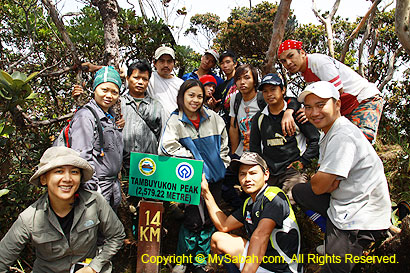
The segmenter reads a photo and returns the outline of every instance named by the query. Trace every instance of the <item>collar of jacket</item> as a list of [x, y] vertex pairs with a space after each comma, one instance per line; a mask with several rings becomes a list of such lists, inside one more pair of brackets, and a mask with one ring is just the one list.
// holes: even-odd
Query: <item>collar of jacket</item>
[[[104, 112], [100, 106], [96, 103], [95, 99], [92, 99], [89, 103], [96, 111], [97, 114], [100, 119], [107, 118]], [[108, 113], [112, 115], [115, 119], [116, 116], [114, 112], [111, 107], [108, 109]]]
[[[134, 104], [136, 103], [133, 97], [128, 93], [124, 94], [121, 97], [125, 99], [125, 104], [127, 105]], [[142, 103], [149, 104], [152, 99], [152, 98], [145, 93], [145, 95], [141, 102]]]
[[[79, 189], [76, 194], [77, 194], [78, 192], [80, 201], [79, 204], [76, 206], [86, 206], [90, 203], [97, 197], [86, 190], [82, 189]], [[47, 211], [50, 206], [49, 202], [48, 193], [45, 193], [39, 200], [40, 203], [39, 206], [42, 210]]]
[[[270, 112], [269, 111], [269, 105], [266, 105], [264, 109], [262, 110], [262, 114], [266, 115], [264, 116], [269, 116]], [[287, 109], [287, 103], [284, 99], [284, 106], [282, 110], [282, 111], [286, 111]]]
[[[209, 114], [206, 112], [209, 110], [207, 110], [202, 106], [200, 110], [200, 124], [202, 124], [205, 120], [209, 119]], [[189, 119], [184, 112], [185, 111], [179, 111], [179, 120], [185, 123], [193, 125], [192, 124], [192, 123]]]

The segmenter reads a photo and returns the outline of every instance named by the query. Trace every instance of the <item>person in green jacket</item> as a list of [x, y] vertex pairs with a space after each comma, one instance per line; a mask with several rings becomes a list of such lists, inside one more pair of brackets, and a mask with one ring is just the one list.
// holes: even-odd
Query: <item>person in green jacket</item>
[[[41, 158], [37, 171], [28, 181], [36, 186], [47, 186], [47, 192], [38, 200], [22, 212], [7, 233], [0, 242], [0, 273], [8, 272], [9, 268], [15, 261], [27, 243], [31, 243], [35, 250], [35, 259], [32, 272], [58, 272], [65, 273], [74, 272], [78, 273], [111, 272], [111, 265], [110, 260], [122, 246], [125, 235], [123, 225], [102, 195], [96, 192], [82, 189], [83, 182], [89, 180], [95, 172], [88, 162], [80, 157], [79, 153], [69, 148], [61, 146], [48, 148]], [[101, 232], [105, 238], [104, 245], [97, 250], [97, 231]]]

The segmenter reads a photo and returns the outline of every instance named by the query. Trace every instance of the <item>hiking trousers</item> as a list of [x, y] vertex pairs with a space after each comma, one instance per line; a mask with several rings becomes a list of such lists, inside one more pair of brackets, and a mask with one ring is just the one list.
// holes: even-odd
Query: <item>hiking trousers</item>
[[292, 190], [292, 194], [295, 201], [304, 208], [312, 210], [322, 215], [327, 217], [325, 240], [325, 263], [321, 268], [321, 273], [347, 273], [351, 271], [355, 265], [353, 261], [356, 255], [359, 257], [363, 255], [363, 250], [367, 248], [371, 243], [381, 238], [385, 235], [386, 230], [343, 230], [339, 229], [332, 223], [327, 214], [327, 209], [329, 208], [330, 194], [326, 193], [327, 194], [316, 195], [312, 190], [310, 182], [295, 185]]

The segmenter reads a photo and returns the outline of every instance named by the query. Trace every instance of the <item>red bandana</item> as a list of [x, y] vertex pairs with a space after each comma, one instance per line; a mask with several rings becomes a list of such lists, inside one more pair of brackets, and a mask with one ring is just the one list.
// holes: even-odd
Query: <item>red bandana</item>
[[280, 46], [279, 45], [278, 54], [279, 55], [283, 52], [287, 50], [294, 49], [302, 49], [302, 42], [294, 40], [287, 40], [283, 42], [282, 42]]

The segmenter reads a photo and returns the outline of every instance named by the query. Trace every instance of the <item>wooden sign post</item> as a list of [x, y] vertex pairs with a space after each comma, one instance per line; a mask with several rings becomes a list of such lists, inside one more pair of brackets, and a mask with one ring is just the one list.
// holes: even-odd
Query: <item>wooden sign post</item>
[[[129, 195], [151, 199], [198, 205], [200, 201], [201, 184], [203, 165], [203, 161], [189, 159], [168, 157], [155, 155], [132, 152], [130, 161], [129, 188]], [[137, 273], [158, 273], [161, 260], [160, 253], [160, 246], [163, 206], [162, 202], [145, 201], [141, 201], [139, 211], [138, 241], [137, 256]]]
[[[160, 254], [161, 230], [162, 224], [163, 202], [141, 201], [139, 209], [138, 241], [137, 254], [137, 273], [159, 273], [159, 265], [155, 262]], [[149, 258], [153, 257], [153, 259]]]

